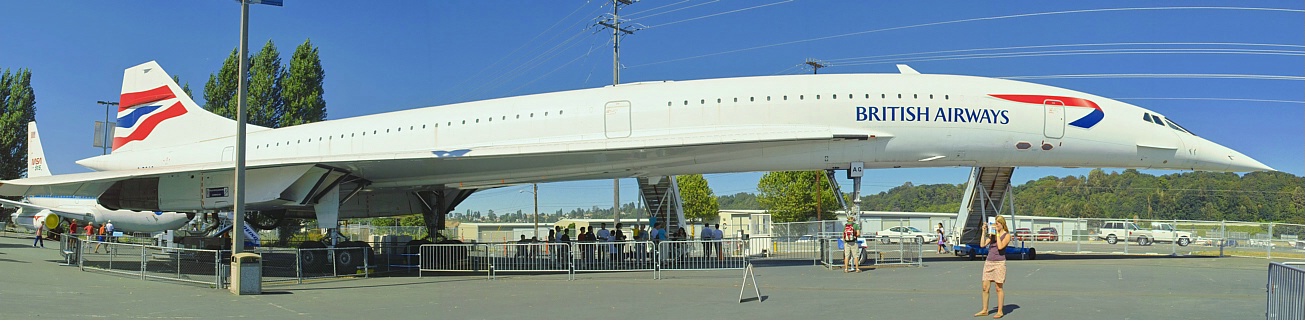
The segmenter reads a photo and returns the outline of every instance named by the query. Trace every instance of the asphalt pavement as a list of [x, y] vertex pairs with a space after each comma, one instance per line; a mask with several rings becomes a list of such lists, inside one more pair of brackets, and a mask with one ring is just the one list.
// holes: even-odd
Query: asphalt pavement
[[[738, 303], [744, 271], [664, 271], [662, 280], [654, 280], [651, 272], [580, 273], [573, 282], [560, 274], [500, 274], [496, 280], [486, 280], [483, 274], [398, 275], [310, 281], [303, 284], [265, 286], [263, 295], [235, 296], [222, 289], [96, 272], [61, 265], [56, 242], [47, 241], [45, 250], [31, 247], [32, 239], [0, 236], [0, 319], [549, 319], [980, 319], [970, 315], [980, 310], [980, 276], [983, 263], [945, 255], [927, 255], [923, 267], [879, 267], [855, 274], [811, 265], [811, 261], [758, 261], [754, 274], [763, 298]], [[1222, 257], [1040, 253], [1037, 260], [1008, 262], [1006, 319], [1264, 319], [1267, 259]], [[754, 297], [750, 286], [744, 297]], [[990, 307], [996, 308], [995, 294]]]

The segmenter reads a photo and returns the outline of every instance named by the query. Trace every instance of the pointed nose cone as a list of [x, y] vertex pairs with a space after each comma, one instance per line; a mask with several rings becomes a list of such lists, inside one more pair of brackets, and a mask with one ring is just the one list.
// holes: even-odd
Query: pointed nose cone
[[1227, 157], [1229, 164], [1228, 171], [1237, 172], [1273, 171], [1276, 171], [1274, 169], [1258, 161], [1239, 152], [1230, 149]]
[[1198, 148], [1197, 166], [1193, 169], [1219, 171], [1236, 172], [1274, 171], [1274, 169], [1254, 159], [1239, 152], [1210, 141], [1202, 139], [1202, 146]]

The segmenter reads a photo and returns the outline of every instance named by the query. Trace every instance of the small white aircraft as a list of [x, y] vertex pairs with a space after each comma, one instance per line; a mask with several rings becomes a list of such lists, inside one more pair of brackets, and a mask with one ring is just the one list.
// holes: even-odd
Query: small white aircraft
[[[83, 226], [88, 223], [101, 224], [112, 221], [116, 231], [150, 233], [178, 229], [190, 221], [194, 215], [172, 212], [149, 212], [125, 210], [111, 210], [99, 205], [93, 197], [42, 195], [30, 195], [22, 202], [0, 198], [0, 206], [18, 208], [18, 212], [11, 214], [11, 221], [18, 226], [34, 230], [39, 223], [49, 230], [59, 226], [63, 219], [75, 219]], [[45, 157], [35, 121], [28, 124], [28, 177], [43, 177], [52, 176]]]
[[[274, 129], [251, 126], [248, 131], [246, 204], [250, 210], [316, 217], [323, 228], [333, 228], [339, 219], [423, 213], [431, 226], [477, 189], [527, 183], [729, 172], [850, 169], [857, 163], [867, 168], [986, 166], [1105, 167], [1244, 172], [1273, 170], [1258, 161], [1199, 136], [1159, 113], [1101, 96], [1039, 84], [971, 76], [922, 74], [901, 64], [899, 74], [843, 74], [797, 75], [647, 82], [487, 100], [383, 113]], [[203, 110], [187, 97], [156, 62], [148, 62], [125, 70], [112, 154], [77, 161], [95, 172], [0, 181], [0, 195], [60, 194], [94, 197], [107, 208], [155, 211], [211, 211], [231, 209], [235, 122]]]

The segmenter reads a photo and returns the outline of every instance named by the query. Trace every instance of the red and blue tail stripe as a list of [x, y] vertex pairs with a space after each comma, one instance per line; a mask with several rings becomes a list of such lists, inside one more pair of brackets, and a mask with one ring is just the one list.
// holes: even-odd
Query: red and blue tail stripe
[[112, 146], [115, 150], [124, 145], [133, 141], [145, 140], [159, 124], [168, 119], [183, 115], [187, 112], [181, 101], [174, 102], [165, 109], [160, 110], [163, 105], [141, 106], [148, 104], [178, 98], [167, 85], [140, 92], [123, 93], [120, 97], [120, 102], [118, 122], [117, 127], [127, 129], [122, 131], [115, 131], [117, 135], [126, 132], [125, 136], [115, 136]]

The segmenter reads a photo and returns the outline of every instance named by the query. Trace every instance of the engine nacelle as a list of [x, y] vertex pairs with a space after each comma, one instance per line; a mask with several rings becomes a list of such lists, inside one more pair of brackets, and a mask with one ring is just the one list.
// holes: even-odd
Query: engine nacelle
[[62, 219], [56, 214], [48, 210], [42, 210], [35, 213], [26, 213], [21, 210], [13, 215], [13, 222], [28, 229], [35, 230], [39, 224], [44, 225], [46, 230], [50, 230], [58, 226]]

